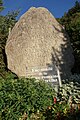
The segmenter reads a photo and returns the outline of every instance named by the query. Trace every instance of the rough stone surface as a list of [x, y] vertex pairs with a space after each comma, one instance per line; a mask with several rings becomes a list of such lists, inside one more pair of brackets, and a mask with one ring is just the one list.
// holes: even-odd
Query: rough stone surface
[[65, 31], [63, 27], [59, 24], [52, 14], [45, 8], [40, 7], [38, 8], [32, 7], [23, 15], [22, 15], [18, 22], [15, 25], [8, 37], [8, 39], [6, 43], [5, 51], [6, 51], [8, 67], [11, 71], [15, 73], [19, 76], [27, 76], [26, 73], [26, 69], [28, 69], [33, 66], [37, 67], [38, 66], [46, 66], [50, 65], [55, 64], [57, 65], [59, 69], [61, 74], [66, 77], [67, 75], [68, 77], [71, 73], [71, 69], [73, 66], [74, 62], [74, 58], [72, 54], [73, 51], [72, 50], [68, 36]]

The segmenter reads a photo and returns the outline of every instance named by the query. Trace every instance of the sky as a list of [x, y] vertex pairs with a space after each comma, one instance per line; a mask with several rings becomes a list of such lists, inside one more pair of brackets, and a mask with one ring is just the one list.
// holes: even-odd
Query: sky
[[[3, 10], [1, 14], [4, 15], [5, 15], [10, 11], [16, 10], [20, 9], [20, 13], [18, 18], [23, 14], [31, 7], [33, 6], [34, 7], [44, 7], [48, 9], [54, 16], [55, 18], [59, 18], [63, 16], [65, 12], [67, 12], [70, 8], [74, 6], [76, 0], [3, 0], [5, 9]], [[80, 0], [77, 0], [79, 1], [80, 1]]]

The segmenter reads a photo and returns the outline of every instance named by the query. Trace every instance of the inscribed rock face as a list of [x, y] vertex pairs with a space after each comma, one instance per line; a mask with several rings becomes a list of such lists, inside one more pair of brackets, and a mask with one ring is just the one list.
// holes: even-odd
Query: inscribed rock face
[[29, 70], [33, 67], [37, 67], [36, 68], [40, 66], [41, 67], [46, 66], [44, 67], [50, 66], [54, 64], [59, 68], [61, 74], [65, 77], [70, 75], [71, 73], [71, 69], [73, 66], [74, 62], [74, 58], [72, 54], [73, 51], [72, 50], [68, 36], [65, 31], [63, 27], [59, 24], [52, 14], [45, 8], [40, 7], [38, 8], [32, 7], [23, 15], [21, 17], [17, 23], [16, 23], [8, 37], [8, 40], [7, 40], [5, 49], [7, 57], [8, 68], [13, 72], [19, 76], [27, 76], [27, 70]]

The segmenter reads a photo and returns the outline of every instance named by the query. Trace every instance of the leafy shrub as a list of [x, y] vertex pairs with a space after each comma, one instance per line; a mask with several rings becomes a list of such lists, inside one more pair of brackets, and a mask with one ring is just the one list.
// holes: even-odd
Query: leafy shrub
[[80, 120], [80, 106], [76, 108], [75, 109], [75, 105], [74, 107], [73, 104], [68, 105], [70, 104], [66, 104], [66, 101], [62, 102], [63, 101], [57, 101], [56, 103], [49, 107], [46, 111], [44, 115], [45, 115], [45, 120]]
[[17, 120], [25, 113], [27, 113], [28, 117], [29, 117], [31, 113], [34, 113], [38, 111], [42, 111], [46, 110], [48, 106], [52, 105], [53, 100], [52, 99], [53, 95], [54, 97], [54, 92], [52, 88], [52, 87], [44, 82], [40, 81], [36, 81], [35, 79], [24, 79], [26, 78], [17, 79], [13, 80], [15, 79], [6, 78], [8, 79], [1, 79], [0, 82], [0, 120]]
[[59, 88], [57, 95], [57, 99], [56, 103], [54, 100], [54, 104], [51, 106], [49, 106], [45, 113], [46, 118], [44, 119], [47, 120], [80, 120], [80, 80], [79, 82], [80, 78], [79, 75], [73, 75], [75, 76], [71, 76], [70, 79], [71, 80], [63, 80], [62, 83], [63, 83], [61, 88]]
[[[48, 84], [43, 81], [39, 81], [34, 79], [20, 78], [19, 78], [11, 73], [7, 73], [5, 77], [5, 79], [1, 78], [0, 79], [0, 120], [56, 120], [60, 119], [69, 120], [67, 119], [73, 120], [74, 116], [74, 114], [77, 118], [75, 119], [79, 120], [77, 116], [78, 116], [80, 112], [76, 112], [78, 107], [75, 107], [73, 111], [72, 106], [72, 105], [76, 105], [79, 103], [80, 97], [80, 83], [75, 80], [63, 80], [63, 84], [61, 88], [59, 88], [58, 92], [54, 90], [55, 87], [53, 88]], [[79, 108], [80, 110], [80, 105]], [[73, 112], [71, 112], [72, 110]]]
[[[69, 101], [69, 97], [72, 96], [73, 100], [75, 103], [79, 103], [80, 101], [80, 82], [78, 82], [79, 80], [72, 79], [70, 80], [64, 80], [63, 83], [62, 88], [59, 89], [59, 97], [62, 98], [64, 97], [67, 102]], [[75, 75], [74, 79], [76, 77]]]

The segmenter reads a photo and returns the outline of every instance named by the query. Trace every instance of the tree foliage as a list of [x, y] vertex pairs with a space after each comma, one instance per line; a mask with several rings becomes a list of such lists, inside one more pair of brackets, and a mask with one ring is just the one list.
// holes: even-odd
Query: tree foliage
[[[15, 11], [13, 11], [8, 13], [8, 14], [4, 16], [0, 15], [0, 75], [3, 76], [4, 76], [5, 72], [7, 69], [6, 65], [7, 67], [7, 62], [5, 52], [5, 47], [6, 41], [8, 37], [9, 32], [9, 28], [11, 28], [12, 29], [16, 22], [17, 21], [16, 18], [18, 16], [19, 12], [19, 10]], [[3, 5], [2, 1], [0, 0], [0, 5]], [[1, 8], [0, 10], [2, 10]]]
[[4, 9], [3, 5], [3, 1], [1, 0], [0, 1], [0, 12]]
[[80, 73], [80, 2], [76, 1], [74, 7], [72, 7], [72, 8], [68, 10], [68, 12], [64, 14], [64, 16], [60, 19], [59, 20], [59, 21], [65, 28], [70, 38], [71, 44], [73, 48], [74, 53], [75, 63], [73, 70], [73, 72], [75, 72]]

